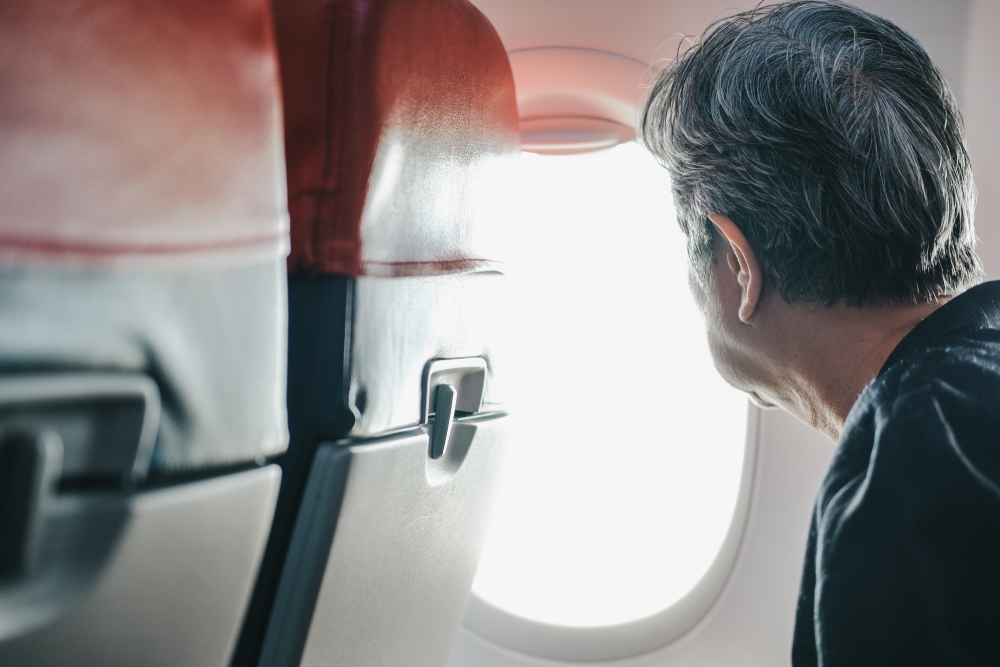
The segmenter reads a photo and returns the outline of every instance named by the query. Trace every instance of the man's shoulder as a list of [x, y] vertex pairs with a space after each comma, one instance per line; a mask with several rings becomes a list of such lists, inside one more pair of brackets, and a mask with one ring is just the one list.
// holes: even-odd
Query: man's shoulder
[[908, 494], [910, 489], [925, 488], [930, 478], [959, 482], [966, 472], [980, 473], [1000, 484], [1000, 331], [975, 330], [941, 337], [930, 344], [913, 350], [902, 356], [865, 389], [847, 420], [841, 441], [820, 494], [821, 507], [851, 489], [860, 490], [876, 483], [885, 492]]
[[873, 382], [859, 400], [865, 402], [881, 425], [887, 420], [910, 419], [932, 408], [937, 416], [964, 415], [968, 418], [985, 419], [1000, 418], [1000, 329], [978, 329], [963, 331], [941, 337], [924, 346], [910, 350]]
[[942, 648], [968, 646], [970, 627], [979, 646], [986, 646], [1000, 617], [995, 601], [1000, 585], [1000, 451], [1000, 335], [976, 328], [939, 336], [902, 354], [867, 388], [853, 411], [818, 498], [815, 519], [815, 587], [813, 620], [822, 627], [819, 635], [824, 646], [867, 656], [891, 644], [894, 652], [883, 659], [882, 664], [937, 664]]
[[876, 379], [864, 391], [858, 401], [859, 412], [875, 408], [883, 412], [890, 405], [897, 410], [906, 408], [910, 396], [926, 396], [937, 391], [949, 392], [951, 388], [965, 389], [977, 392], [1000, 387], [1000, 281], [992, 281], [975, 286], [944, 304], [916, 326], [897, 346]]

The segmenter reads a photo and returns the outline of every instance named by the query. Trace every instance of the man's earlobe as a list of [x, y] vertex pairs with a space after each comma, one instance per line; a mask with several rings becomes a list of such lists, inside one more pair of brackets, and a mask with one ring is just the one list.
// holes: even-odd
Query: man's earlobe
[[736, 275], [737, 281], [741, 289], [741, 301], [739, 311], [740, 321], [749, 324], [760, 298], [764, 280], [762, 267], [754, 250], [739, 228], [727, 216], [717, 213], [713, 213], [708, 216], [718, 232], [724, 236], [732, 252], [732, 256], [728, 255], [731, 269]]

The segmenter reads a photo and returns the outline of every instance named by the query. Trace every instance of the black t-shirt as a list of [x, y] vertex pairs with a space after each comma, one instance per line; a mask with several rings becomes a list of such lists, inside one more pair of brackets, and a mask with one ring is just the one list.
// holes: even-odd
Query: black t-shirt
[[886, 362], [877, 378], [866, 387], [848, 415], [840, 442], [818, 495], [809, 536], [800, 592], [792, 653], [793, 667], [884, 667], [926, 665], [1000, 665], [1000, 281], [975, 286], [935, 311], [903, 339]]

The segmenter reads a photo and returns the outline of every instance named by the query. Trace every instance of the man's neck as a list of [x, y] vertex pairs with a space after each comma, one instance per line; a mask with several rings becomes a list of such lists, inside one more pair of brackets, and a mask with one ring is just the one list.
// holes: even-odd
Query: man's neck
[[782, 316], [786, 331], [793, 334], [774, 341], [776, 357], [782, 360], [783, 381], [792, 387], [795, 397], [789, 396], [781, 403], [793, 403], [785, 407], [835, 441], [839, 439], [847, 416], [865, 386], [874, 379], [893, 350], [914, 327], [949, 299], [942, 299], [925, 303], [859, 308], [839, 304], [831, 307], [801, 304], [786, 305]]

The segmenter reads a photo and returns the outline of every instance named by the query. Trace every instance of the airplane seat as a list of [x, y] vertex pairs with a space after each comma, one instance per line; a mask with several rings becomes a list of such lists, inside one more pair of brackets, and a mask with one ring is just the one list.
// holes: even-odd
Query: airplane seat
[[158, 0], [130, 3], [101, 0], [55, 1], [9, 0], [0, 4], [0, 362], [0, 665], [142, 665], [223, 667], [229, 663], [265, 547], [280, 480], [280, 468], [265, 463], [288, 444], [285, 408], [287, 210], [278, 72], [270, 8], [266, 0], [221, 0], [205, 3]]
[[467, 0], [278, 0], [274, 5], [282, 78], [292, 246], [289, 262], [289, 450], [281, 459], [283, 482], [271, 538], [234, 665], [441, 665], [446, 661], [468, 597], [485, 536], [506, 430], [502, 365], [504, 221], [498, 201], [511, 196], [502, 184], [520, 149], [513, 80], [505, 50], [488, 20]]

